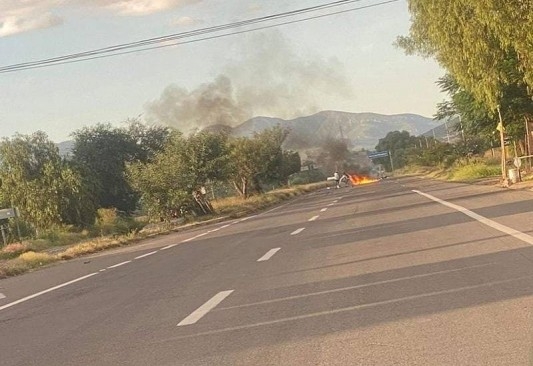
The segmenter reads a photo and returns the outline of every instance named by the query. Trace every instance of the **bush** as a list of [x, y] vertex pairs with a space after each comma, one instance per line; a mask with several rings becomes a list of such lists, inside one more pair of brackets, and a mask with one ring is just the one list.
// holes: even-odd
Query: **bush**
[[458, 167], [453, 169], [451, 173], [451, 179], [454, 180], [465, 181], [477, 179], [482, 178], [498, 176], [501, 172], [501, 169], [499, 165], [489, 165], [485, 163], [476, 163], [474, 164], [466, 165]]
[[91, 231], [93, 235], [107, 236], [108, 235], [121, 235], [139, 231], [147, 224], [143, 221], [139, 221], [130, 216], [120, 213], [115, 209], [101, 209], [98, 210], [98, 216], [96, 224]]

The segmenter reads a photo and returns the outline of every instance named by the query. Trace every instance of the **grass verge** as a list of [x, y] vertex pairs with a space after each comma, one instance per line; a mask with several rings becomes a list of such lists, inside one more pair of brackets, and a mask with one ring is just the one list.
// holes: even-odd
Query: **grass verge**
[[450, 180], [457, 181], [470, 181], [479, 179], [484, 178], [493, 177], [497, 177], [501, 173], [501, 169], [499, 165], [493, 165], [485, 163], [477, 163], [455, 167], [451, 170], [450, 175]]
[[[0, 250], [0, 278], [19, 275], [54, 262], [70, 259], [130, 244], [154, 235], [167, 234], [184, 227], [183, 222], [168, 224], [154, 225], [147, 230], [134, 231], [121, 235], [104, 236], [88, 240], [87, 233], [68, 235], [63, 239], [62, 233], [53, 234], [53, 240], [47, 240], [43, 238], [31, 242], [10, 244]], [[260, 195], [250, 197], [245, 200], [241, 198], [234, 197], [222, 199], [213, 202], [217, 215], [199, 218], [192, 224], [201, 224], [207, 220], [226, 217], [240, 217], [258, 211], [296, 196], [326, 187], [326, 183], [316, 183], [276, 190]], [[78, 239], [84, 242], [65, 246], [65, 243], [69, 243]]]

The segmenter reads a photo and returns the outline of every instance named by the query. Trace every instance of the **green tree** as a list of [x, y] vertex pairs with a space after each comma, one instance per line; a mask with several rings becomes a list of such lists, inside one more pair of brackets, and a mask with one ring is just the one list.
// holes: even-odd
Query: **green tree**
[[11, 139], [3, 139], [0, 145], [0, 195], [6, 203], [18, 207], [24, 220], [33, 225], [37, 230], [46, 229], [63, 224], [72, 224], [80, 226], [87, 226], [94, 223], [95, 209], [88, 191], [82, 182], [80, 174], [71, 166], [62, 160], [54, 143], [42, 132], [38, 132], [31, 135], [16, 135]]
[[211, 182], [218, 181], [226, 181], [229, 175], [228, 164], [229, 156], [229, 144], [228, 137], [225, 133], [197, 132], [190, 135], [187, 139], [183, 139], [181, 156], [184, 163], [190, 173], [194, 178], [193, 188], [196, 188], [207, 185]]
[[95, 126], [86, 127], [74, 132], [75, 143], [73, 151], [72, 161], [83, 173], [86, 184], [94, 187], [97, 205], [104, 208], [109, 208], [113, 207], [126, 212], [132, 212], [137, 206], [139, 196], [132, 188], [125, 175], [126, 165], [135, 161], [146, 162], [154, 158], [158, 151], [162, 149], [169, 135], [169, 130], [165, 128], [146, 126], [135, 120], [130, 120], [128, 126], [123, 128], [113, 127], [109, 124], [99, 124]]
[[[407, 157], [409, 149], [416, 148], [419, 143], [418, 139], [416, 137], [412, 136], [406, 131], [393, 131], [388, 133], [385, 137], [379, 140], [375, 150], [380, 151], [388, 151], [391, 153], [394, 164], [394, 168], [400, 168], [406, 165], [408, 161]], [[378, 161], [383, 164], [388, 170], [392, 170], [389, 158], [382, 158]]]
[[125, 130], [135, 143], [137, 147], [135, 154], [135, 159], [144, 162], [151, 161], [157, 153], [163, 150], [168, 139], [171, 133], [171, 129], [167, 127], [155, 125], [149, 125], [143, 124], [139, 119], [135, 118], [133, 119], [129, 119], [125, 122], [126, 124]]
[[236, 190], [243, 198], [247, 198], [251, 194], [262, 192], [261, 183], [279, 183], [284, 181], [283, 172], [283, 152], [282, 145], [288, 135], [288, 131], [277, 126], [256, 134], [251, 138], [238, 138], [234, 139], [230, 142], [231, 148], [230, 159], [231, 180]]
[[[466, 140], [475, 140], [477, 145], [481, 137], [485, 145], [496, 142], [499, 146], [499, 136], [496, 136], [496, 131], [495, 127], [498, 123], [498, 117], [489, 110], [484, 104], [477, 101], [472, 94], [459, 85], [452, 75], [448, 74], [438, 80], [438, 84], [443, 92], [447, 93], [450, 99], [438, 105], [438, 111], [436, 118], [441, 119], [460, 118], [460, 123], [455, 126], [462, 129]], [[533, 102], [527, 93], [525, 86], [518, 83], [507, 85], [502, 89], [502, 111], [503, 118], [506, 122], [506, 134], [516, 141], [520, 141], [524, 135], [525, 131], [524, 122], [523, 118], [529, 119], [533, 114]]]
[[197, 132], [186, 138], [179, 131], [173, 131], [164, 148], [161, 152], [155, 154], [154, 159], [146, 163], [138, 161], [129, 165], [127, 169], [129, 180], [134, 189], [140, 194], [143, 206], [151, 217], [166, 220], [176, 216], [183, 215], [185, 211], [200, 214], [209, 212], [210, 207], [205, 198], [195, 198], [195, 194], [200, 188], [218, 181], [226, 180], [228, 175], [228, 168], [229, 152], [228, 139], [226, 135], [206, 132]]
[[288, 150], [284, 150], [283, 155], [281, 168], [281, 172], [280, 174], [282, 182], [287, 183], [290, 176], [295, 173], [300, 172], [302, 164], [300, 154], [296, 151]]
[[143, 208], [151, 218], [155, 218], [166, 221], [181, 214], [180, 210], [190, 205], [192, 201], [192, 197], [189, 193], [192, 189], [195, 180], [190, 170], [182, 158], [184, 139], [181, 133], [175, 132], [169, 138], [165, 147], [161, 152], [155, 154], [154, 159], [148, 163], [143, 163], [139, 161], [129, 164], [127, 170], [127, 175], [132, 186], [140, 195]]
[[502, 90], [505, 85], [517, 84], [517, 79], [521, 83], [533, 88], [533, 46], [532, 37], [533, 21], [532, 17], [533, 7], [531, 1], [513, 0], [503, 2], [498, 0], [456, 0], [444, 1], [422, 0], [409, 0], [409, 6], [412, 22], [409, 36], [398, 38], [398, 44], [409, 53], [417, 53], [435, 58], [458, 82], [462, 86], [491, 111], [496, 110], [497, 106], [502, 104]]

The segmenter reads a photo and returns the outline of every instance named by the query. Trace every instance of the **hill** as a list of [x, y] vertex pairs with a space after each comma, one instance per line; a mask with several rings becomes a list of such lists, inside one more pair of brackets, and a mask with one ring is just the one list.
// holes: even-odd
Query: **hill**
[[[424, 132], [430, 131], [442, 123], [416, 114], [407, 114], [387, 115], [372, 113], [352, 113], [336, 111], [323, 111], [312, 115], [295, 118], [290, 120], [268, 117], [254, 117], [233, 128], [225, 125], [214, 125], [206, 128], [206, 130], [218, 132], [223, 131], [231, 135], [248, 137], [257, 132], [279, 125], [291, 131], [285, 143], [285, 148], [301, 151], [315, 149], [322, 146], [330, 139], [341, 139], [346, 141], [351, 149], [360, 149], [373, 150], [377, 144], [379, 139], [385, 137], [388, 132], [399, 130], [406, 130], [412, 135], [420, 135]], [[73, 141], [66, 141], [58, 144], [62, 156], [69, 155], [73, 146]]]
[[284, 128], [288, 128], [291, 132], [285, 144], [286, 148], [298, 150], [305, 149], [310, 149], [322, 146], [329, 139], [344, 139], [351, 148], [372, 150], [377, 144], [379, 139], [385, 137], [388, 132], [399, 130], [406, 130], [412, 135], [418, 135], [439, 125], [440, 123], [429, 118], [414, 114], [387, 115], [372, 113], [353, 113], [334, 111], [324, 111], [311, 115], [289, 120], [266, 117], [255, 117], [232, 129], [232, 134], [236, 136], [248, 136], [279, 124]]

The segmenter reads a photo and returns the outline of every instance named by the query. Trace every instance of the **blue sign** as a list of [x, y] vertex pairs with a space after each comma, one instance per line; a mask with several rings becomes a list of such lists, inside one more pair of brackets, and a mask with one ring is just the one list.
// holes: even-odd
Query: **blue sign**
[[381, 151], [379, 152], [373, 152], [368, 154], [368, 157], [371, 159], [387, 157], [389, 156], [389, 152], [387, 151]]

